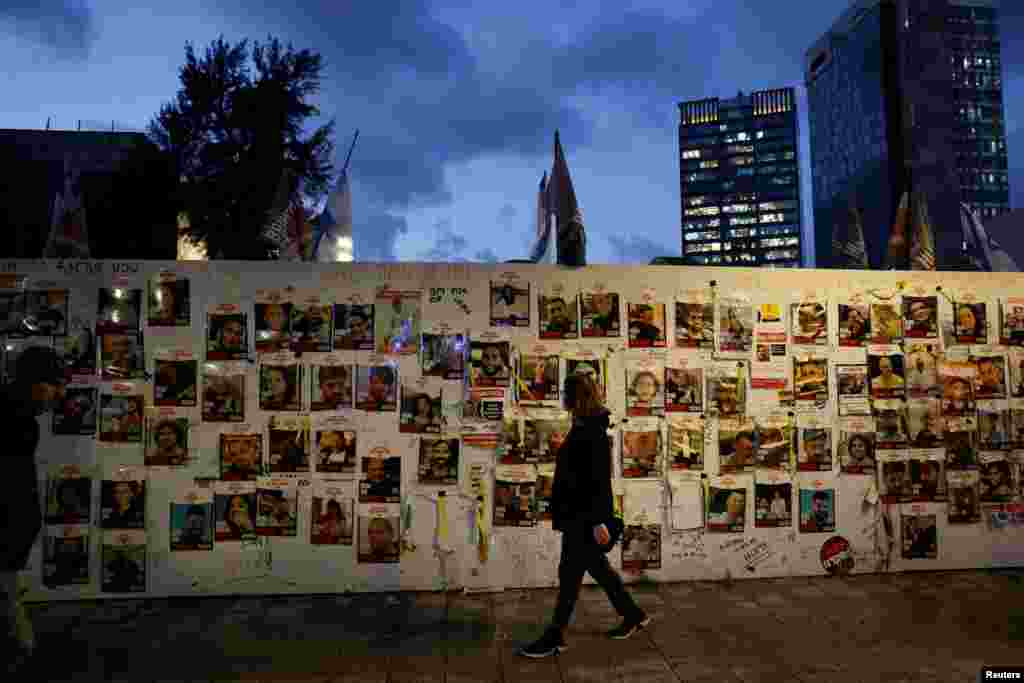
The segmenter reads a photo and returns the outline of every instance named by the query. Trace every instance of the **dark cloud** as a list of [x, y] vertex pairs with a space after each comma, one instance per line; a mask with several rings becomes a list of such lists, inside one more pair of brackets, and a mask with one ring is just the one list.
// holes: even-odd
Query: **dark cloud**
[[377, 210], [362, 216], [357, 228], [353, 230], [353, 243], [354, 259], [363, 262], [383, 262], [396, 260], [395, 248], [398, 238], [408, 232], [407, 222], [405, 218]]
[[83, 59], [88, 56], [90, 49], [98, 34], [92, 9], [83, 5], [57, 0], [8, 0], [0, 4], [0, 31], [9, 28], [16, 35], [50, 47], [62, 58]]
[[647, 238], [635, 235], [624, 237], [611, 235], [606, 237], [611, 245], [613, 256], [617, 263], [636, 264], [647, 264], [654, 258], [660, 256], [677, 256], [680, 250], [678, 246], [670, 248]]

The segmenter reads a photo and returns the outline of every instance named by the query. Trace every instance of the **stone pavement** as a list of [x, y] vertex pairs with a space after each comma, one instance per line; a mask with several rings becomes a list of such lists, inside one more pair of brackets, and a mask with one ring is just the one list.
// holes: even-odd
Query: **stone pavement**
[[608, 641], [602, 633], [619, 622], [600, 589], [586, 586], [568, 636], [571, 649], [545, 661], [516, 657], [516, 647], [539, 634], [554, 604], [554, 590], [526, 590], [474, 596], [434, 593], [383, 595], [149, 599], [31, 605], [41, 653], [23, 681], [322, 681], [467, 683], [481, 681], [512, 683], [592, 681], [744, 681], [825, 682], [976, 681], [981, 665], [1024, 665], [1024, 570], [869, 575], [846, 578], [801, 578], [633, 586], [633, 595], [655, 620], [649, 628], [627, 641]]

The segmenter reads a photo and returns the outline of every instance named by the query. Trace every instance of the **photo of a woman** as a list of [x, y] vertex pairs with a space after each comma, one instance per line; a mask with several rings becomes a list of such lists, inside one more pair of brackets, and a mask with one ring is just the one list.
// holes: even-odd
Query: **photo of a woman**
[[217, 524], [215, 541], [234, 541], [247, 540], [255, 537], [255, 494], [244, 495], [234, 494], [235, 495], [223, 496], [217, 495], [218, 508], [223, 508], [221, 519]]
[[650, 623], [650, 619], [628, 593], [619, 575], [610, 565], [602, 547], [610, 544], [611, 538], [606, 522], [614, 516], [611, 482], [611, 447], [607, 434], [611, 413], [603, 406], [596, 385], [586, 375], [572, 374], [566, 378], [563, 387], [563, 405], [573, 416], [573, 426], [558, 453], [551, 502], [553, 528], [562, 532], [562, 548], [559, 569], [559, 592], [557, 604], [549, 626], [539, 639], [519, 651], [524, 657], [539, 658], [553, 655], [566, 647], [564, 636], [578, 598], [584, 574], [588, 572], [602, 586], [623, 623], [608, 634], [615, 639], [626, 639]]
[[259, 405], [262, 410], [286, 410], [295, 411], [300, 409], [300, 396], [298, 388], [301, 382], [301, 365], [262, 365], [260, 371], [260, 392]]

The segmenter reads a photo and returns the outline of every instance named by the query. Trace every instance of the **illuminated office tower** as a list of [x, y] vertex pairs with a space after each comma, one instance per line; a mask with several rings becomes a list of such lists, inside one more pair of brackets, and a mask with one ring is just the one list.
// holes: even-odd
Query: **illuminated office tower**
[[680, 103], [680, 154], [682, 218], [682, 253], [690, 262], [711, 265], [800, 267], [801, 263], [801, 216], [796, 101], [792, 87], [754, 92], [731, 99], [714, 98]]
[[984, 221], [1009, 211], [1006, 140], [1004, 124], [998, 12], [993, 0], [857, 0], [806, 53], [805, 76], [808, 94], [816, 266], [833, 266], [831, 238], [835, 221], [843, 221], [851, 204], [862, 212], [865, 241], [872, 267], [883, 267], [885, 248], [901, 195], [910, 188], [926, 199], [935, 235], [937, 264], [940, 269], [967, 268], [959, 204], [964, 203]]

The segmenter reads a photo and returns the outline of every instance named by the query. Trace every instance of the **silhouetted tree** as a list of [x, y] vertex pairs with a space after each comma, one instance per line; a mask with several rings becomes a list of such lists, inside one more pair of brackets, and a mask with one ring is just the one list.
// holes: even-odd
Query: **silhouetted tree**
[[150, 137], [169, 155], [178, 180], [175, 202], [188, 216], [188, 235], [195, 240], [205, 240], [210, 258], [220, 254], [229, 259], [274, 259], [274, 249], [259, 238], [285, 168], [293, 179], [289, 191], [318, 201], [326, 193], [332, 170], [334, 120], [317, 128], [307, 137], [303, 137], [303, 127], [308, 118], [319, 115], [319, 110], [306, 99], [319, 91], [323, 63], [320, 55], [309, 50], [295, 51], [290, 44], [284, 49], [276, 38], [269, 37], [266, 46], [254, 42], [251, 52], [256, 77], [250, 73], [248, 40], [232, 46], [221, 37], [211, 43], [203, 57], [198, 59], [191, 44], [186, 43], [186, 61], [179, 74], [181, 86], [174, 101], [164, 105], [149, 126]]

